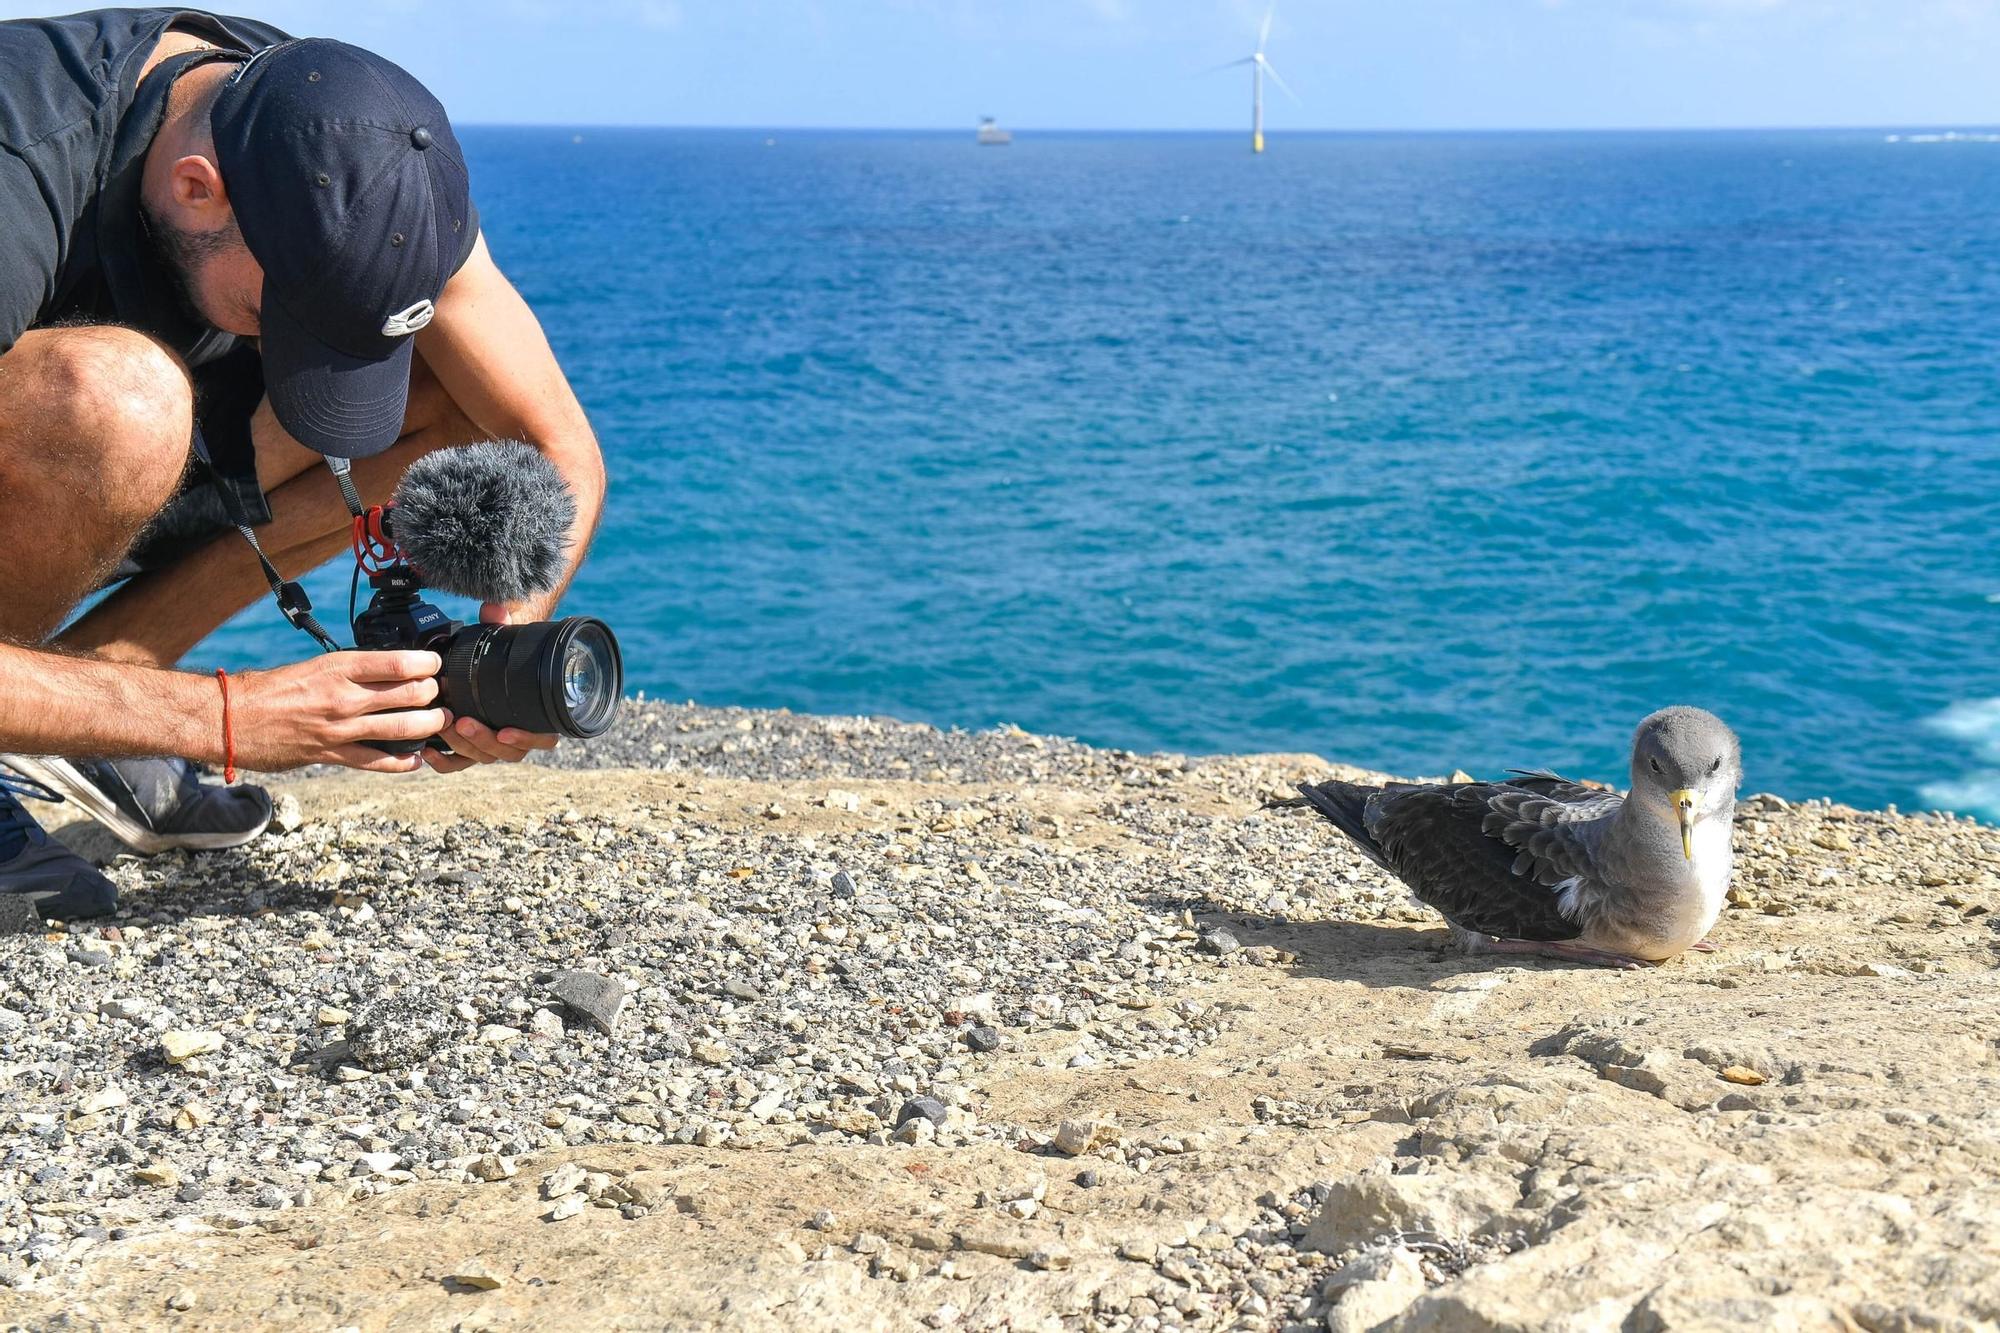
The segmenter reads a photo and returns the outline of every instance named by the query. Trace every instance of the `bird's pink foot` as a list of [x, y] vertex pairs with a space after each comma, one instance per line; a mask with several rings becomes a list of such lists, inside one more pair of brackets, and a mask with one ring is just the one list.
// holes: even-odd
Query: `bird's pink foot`
[[1718, 952], [1719, 948], [1711, 939], [1704, 938], [1689, 946], [1691, 951], [1703, 953], [1713, 953]]
[[1635, 970], [1652, 965], [1650, 961], [1618, 953], [1590, 948], [1571, 941], [1530, 941], [1489, 937], [1479, 951], [1500, 954], [1540, 956], [1625, 970]]

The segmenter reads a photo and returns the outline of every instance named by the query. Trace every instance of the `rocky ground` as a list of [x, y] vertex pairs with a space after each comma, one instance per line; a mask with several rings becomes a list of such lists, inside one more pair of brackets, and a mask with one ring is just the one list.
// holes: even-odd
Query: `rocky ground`
[[548, 765], [408, 781], [340, 775], [283, 782], [288, 826], [237, 852], [113, 862], [126, 904], [119, 918], [0, 938], [0, 1321], [24, 1327], [1390, 1329], [1988, 1328], [2000, 1323], [2000, 835], [1973, 823], [1753, 798], [1739, 812], [1736, 900], [1714, 933], [1722, 951], [1634, 973], [1459, 958], [1435, 920], [1313, 818], [1259, 805], [1328, 765], [1303, 755], [1195, 759], [1115, 753], [1011, 731], [967, 735], [873, 720], [635, 705], [614, 735]]

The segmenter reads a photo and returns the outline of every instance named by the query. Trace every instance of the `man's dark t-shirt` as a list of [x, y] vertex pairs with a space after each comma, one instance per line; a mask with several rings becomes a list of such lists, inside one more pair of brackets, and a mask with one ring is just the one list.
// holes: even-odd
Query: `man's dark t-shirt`
[[[176, 9], [112, 9], [55, 18], [0, 21], [0, 282], [0, 355], [31, 327], [79, 323], [123, 325], [152, 335], [181, 356], [193, 374], [197, 396], [196, 443], [231, 521], [262, 522], [269, 514], [256, 481], [248, 418], [262, 397], [262, 372], [252, 342], [209, 328], [188, 308], [145, 226], [140, 207], [140, 184], [148, 149], [163, 122], [173, 79], [203, 60], [246, 57], [290, 35], [258, 21]], [[142, 82], [138, 75], [162, 35], [171, 30], [187, 32], [221, 49], [164, 59]], [[469, 256], [478, 234], [476, 221], [467, 228], [459, 263]]]
[[239, 340], [206, 328], [183, 309], [172, 279], [145, 231], [139, 209], [139, 188], [146, 152], [163, 120], [172, 77], [191, 61], [164, 62], [142, 85], [139, 72], [164, 32], [178, 28], [240, 57], [287, 38], [287, 33], [259, 22], [180, 10], [103, 10], [59, 18], [0, 22], [0, 213], [0, 354], [32, 326], [69, 322], [118, 323], [152, 334], [196, 367], [227, 357]]

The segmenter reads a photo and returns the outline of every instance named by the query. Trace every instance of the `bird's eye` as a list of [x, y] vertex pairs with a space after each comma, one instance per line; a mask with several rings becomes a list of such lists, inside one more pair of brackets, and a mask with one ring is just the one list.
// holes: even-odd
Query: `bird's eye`
[[1711, 774], [1718, 772], [1722, 761], [1718, 758], [1712, 762], [1710, 770]]
[[1660, 774], [1663, 770], [1657, 758], [1649, 758], [1649, 764], [1653, 772]]

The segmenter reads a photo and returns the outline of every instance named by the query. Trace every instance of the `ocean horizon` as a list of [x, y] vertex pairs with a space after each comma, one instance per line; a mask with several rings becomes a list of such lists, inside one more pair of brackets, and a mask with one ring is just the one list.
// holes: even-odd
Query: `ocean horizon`
[[[1632, 724], [1669, 702], [1711, 707], [1743, 735], [1748, 789], [2000, 816], [2000, 677], [1990, 649], [2000, 596], [1990, 535], [2000, 514], [2000, 150], [1975, 126], [1800, 130], [1276, 131], [1261, 158], [1231, 131], [1020, 131], [1009, 148], [980, 148], [966, 131], [470, 127], [461, 132], [492, 252], [536, 308], [603, 441], [614, 487], [598, 545], [564, 610], [605, 616], [623, 639], [629, 686], [657, 696], [831, 713], [881, 713], [968, 729], [1005, 723], [1143, 751], [1307, 750], [1400, 774], [1542, 766], [1617, 783]], [[309, 646], [260, 603], [201, 646], [191, 660], [246, 667], [304, 656]], [[323, 610], [345, 606], [347, 570], [336, 562], [307, 581]]]
[[[1868, 134], [1956, 134], [1964, 138], [2000, 132], [2000, 121], [1909, 124], [1575, 127], [1448, 128], [1285, 128], [1270, 131], [1271, 143], [1290, 138], [1370, 138], [1590, 136], [1684, 136]], [[906, 136], [963, 139], [977, 126], [853, 126], [653, 124], [631, 123], [466, 121], [453, 124], [459, 133], [550, 133], [574, 136], [589, 133], [800, 135]], [[1239, 128], [1098, 128], [1023, 126], [1011, 121], [999, 125], [1019, 137], [1205, 137], [1248, 142], [1248, 135]]]

